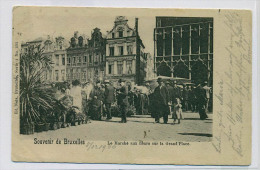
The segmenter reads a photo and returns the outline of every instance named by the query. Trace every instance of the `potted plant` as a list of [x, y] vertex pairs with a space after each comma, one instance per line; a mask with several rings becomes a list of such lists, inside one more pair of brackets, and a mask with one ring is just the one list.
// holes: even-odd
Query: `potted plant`
[[[42, 53], [43, 49], [40, 48], [40, 46], [28, 46], [28, 53], [22, 53], [20, 59], [20, 122], [21, 134], [25, 134], [29, 132], [31, 133], [35, 130], [36, 132], [41, 132], [44, 128], [45, 124], [44, 120], [47, 112], [53, 108], [53, 101], [54, 97], [51, 92], [51, 90], [45, 87], [42, 83], [42, 76], [44, 72], [50, 68], [52, 63], [50, 58], [43, 56]], [[35, 129], [34, 128], [35, 125]]]
[[111, 113], [113, 117], [117, 117], [120, 116], [120, 111], [118, 106], [116, 102], [112, 104], [111, 107]]
[[136, 115], [136, 109], [133, 105], [129, 105], [126, 110], [128, 118], [129, 117], [133, 116], [131, 115]]
[[58, 127], [57, 122], [57, 121], [55, 117], [53, 112], [51, 112], [47, 117], [47, 122], [50, 123], [50, 130], [57, 130], [57, 125]]

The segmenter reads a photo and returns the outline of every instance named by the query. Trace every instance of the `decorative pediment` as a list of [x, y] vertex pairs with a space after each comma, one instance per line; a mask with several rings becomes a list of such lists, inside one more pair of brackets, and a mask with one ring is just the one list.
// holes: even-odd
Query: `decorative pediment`
[[50, 44], [52, 44], [52, 41], [50, 40], [46, 40], [44, 43], [45, 45]]

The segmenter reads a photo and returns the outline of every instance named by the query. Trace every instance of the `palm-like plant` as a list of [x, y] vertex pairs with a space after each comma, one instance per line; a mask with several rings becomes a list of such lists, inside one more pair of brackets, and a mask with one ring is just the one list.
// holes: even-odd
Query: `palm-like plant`
[[35, 47], [29, 45], [28, 52], [21, 55], [20, 62], [20, 118], [21, 124], [29, 124], [33, 122], [36, 123], [45, 121], [46, 114], [52, 110], [55, 102], [55, 99], [51, 90], [42, 86], [41, 81], [43, 77], [44, 71], [50, 69], [52, 63], [51, 58], [46, 57], [42, 55], [44, 49], [39, 45]]

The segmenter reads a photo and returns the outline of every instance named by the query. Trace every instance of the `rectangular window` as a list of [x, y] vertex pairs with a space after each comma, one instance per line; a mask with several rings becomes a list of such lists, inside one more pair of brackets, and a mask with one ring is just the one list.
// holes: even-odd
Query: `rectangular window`
[[59, 81], [59, 71], [57, 70], [55, 70], [55, 80], [58, 81]]
[[113, 65], [109, 65], [109, 73], [107, 74], [113, 74], [114, 73], [113, 69]]
[[110, 50], [109, 56], [114, 56], [114, 47], [109, 47], [109, 52]]
[[112, 33], [112, 38], [116, 37], [114, 35], [116, 34]]
[[123, 46], [120, 46], [118, 47], [119, 51], [119, 55], [124, 55], [124, 51]]
[[89, 55], [89, 63], [92, 63], [92, 55]]
[[79, 68], [78, 67], [76, 74], [76, 79], [80, 79], [80, 74], [81, 72]]
[[172, 39], [174, 39], [173, 43], [174, 55], [180, 55], [181, 51], [182, 41], [181, 33], [181, 29], [182, 28], [179, 27], [175, 28], [173, 36], [174, 38]]
[[59, 55], [55, 55], [55, 60], [56, 66], [59, 66]]
[[186, 27], [186, 25], [182, 27], [182, 41], [181, 39], [182, 47], [181, 45], [182, 50], [182, 54], [189, 54], [189, 49], [190, 45], [189, 47], [190, 34], [190, 30], [189, 27], [191, 26], [187, 25]]
[[123, 31], [119, 31], [118, 33], [119, 37], [123, 37]]
[[76, 62], [76, 57], [73, 57], [73, 64], [77, 63]]
[[71, 58], [69, 57], [67, 57], [67, 64], [70, 64], [71, 62]]
[[199, 42], [200, 46], [200, 53], [208, 53], [208, 44], [209, 46], [208, 41], [209, 27], [208, 23], [204, 23], [200, 25], [201, 30], [204, 30], [200, 32]]
[[165, 43], [164, 47], [165, 53], [166, 56], [170, 56], [171, 55], [172, 47], [172, 28], [166, 28], [164, 31], [164, 45]]
[[97, 54], [95, 55], [94, 56], [94, 62], [98, 62], [98, 54]]
[[157, 29], [155, 37], [156, 41], [157, 39], [156, 43], [158, 44], [156, 44], [157, 50], [157, 56], [163, 56], [163, 30], [161, 29]]
[[123, 62], [122, 61], [118, 61], [117, 64], [117, 70], [119, 75], [123, 74]]
[[62, 81], [65, 81], [65, 70], [61, 70], [61, 73]]
[[199, 25], [192, 25], [191, 28], [192, 29], [191, 32], [191, 53], [194, 54], [198, 54], [199, 52], [199, 41], [200, 37], [199, 32]]
[[82, 76], [83, 74], [82, 79], [86, 80], [87, 78], [87, 71], [85, 70], [83, 70], [83, 72]]
[[63, 53], [62, 58], [62, 65], [65, 65], [65, 55]]
[[132, 74], [132, 61], [130, 60], [128, 61], [126, 61], [126, 66], [127, 72], [128, 74]]
[[79, 56], [78, 58], [78, 62], [80, 65], [81, 61], [81, 56]]
[[87, 56], [84, 56], [83, 62], [86, 63], [87, 61]]
[[133, 46], [132, 45], [128, 45], [127, 47], [127, 51], [128, 55], [134, 54], [133, 53]]
[[131, 33], [129, 29], [127, 32], [127, 36], [131, 36], [130, 33]]

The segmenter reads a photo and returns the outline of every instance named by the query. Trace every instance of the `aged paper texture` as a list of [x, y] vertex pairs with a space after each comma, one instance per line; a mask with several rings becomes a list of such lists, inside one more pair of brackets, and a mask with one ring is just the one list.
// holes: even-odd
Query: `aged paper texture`
[[13, 79], [12, 148], [12, 160], [26, 162], [106, 163], [129, 164], [172, 164], [205, 165], [251, 165], [251, 131], [252, 43], [252, 15], [250, 10], [206, 9], [168, 9], [112, 8], [54, 7], [40, 7], [18, 6], [13, 8]]

